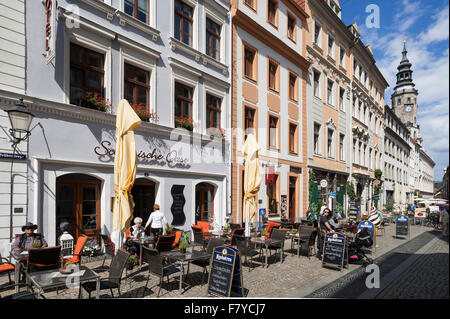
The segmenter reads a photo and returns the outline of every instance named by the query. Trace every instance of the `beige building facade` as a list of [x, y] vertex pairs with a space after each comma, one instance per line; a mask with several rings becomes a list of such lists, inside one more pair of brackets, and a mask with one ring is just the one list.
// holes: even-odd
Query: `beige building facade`
[[232, 55], [233, 59], [232, 82], [232, 126], [235, 132], [232, 142], [232, 172], [231, 199], [233, 223], [242, 223], [244, 160], [242, 148], [248, 133], [253, 133], [260, 147], [259, 156], [262, 180], [258, 196], [258, 209], [266, 209], [266, 217], [276, 220], [282, 218], [297, 219], [305, 215], [307, 187], [305, 171], [306, 165], [306, 77], [309, 64], [304, 57], [305, 52], [306, 22], [308, 17], [303, 8], [295, 1], [281, 0], [261, 1], [235, 0], [231, 2], [232, 26]]
[[[338, 2], [332, 0], [308, 1], [305, 9], [310, 17], [308, 22], [307, 57], [311, 64], [308, 76], [308, 160], [309, 174], [314, 174], [314, 179], [319, 184], [320, 201], [335, 210], [338, 202], [333, 195], [343, 190], [347, 194], [347, 182], [353, 182], [356, 193], [356, 201], [362, 213], [367, 213], [373, 202], [373, 181], [375, 177], [375, 169], [382, 167], [384, 91], [388, 84], [376, 66], [370, 47], [361, 42], [356, 24], [346, 26], [341, 19], [341, 10]], [[349, 199], [345, 194], [344, 211], [346, 211]]]

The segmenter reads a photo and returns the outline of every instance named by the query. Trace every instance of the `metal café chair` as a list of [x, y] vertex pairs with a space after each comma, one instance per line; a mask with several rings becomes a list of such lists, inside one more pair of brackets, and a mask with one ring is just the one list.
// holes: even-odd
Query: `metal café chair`
[[147, 260], [149, 265], [149, 273], [145, 287], [147, 287], [150, 279], [150, 275], [154, 275], [160, 278], [159, 287], [157, 297], [159, 297], [164, 277], [167, 277], [167, 281], [168, 287], [170, 283], [169, 280], [169, 276], [180, 272], [180, 269], [172, 264], [164, 264], [164, 260], [156, 249], [152, 249], [145, 247], [143, 247], [145, 254]]

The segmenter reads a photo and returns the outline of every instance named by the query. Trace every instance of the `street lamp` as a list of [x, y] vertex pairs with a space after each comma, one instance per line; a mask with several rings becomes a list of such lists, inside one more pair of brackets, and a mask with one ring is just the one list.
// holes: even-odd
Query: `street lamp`
[[26, 107], [23, 102], [23, 98], [20, 98], [20, 101], [16, 105], [5, 110], [8, 114], [11, 125], [9, 132], [12, 139], [12, 145], [13, 153], [11, 158], [10, 187], [10, 241], [14, 240], [13, 239], [13, 176], [13, 165], [17, 149], [17, 145], [21, 142], [27, 140], [31, 133], [29, 129], [31, 123], [34, 116]]
[[20, 98], [20, 101], [15, 106], [5, 110], [8, 114], [9, 119], [11, 124], [10, 134], [13, 139], [12, 143], [13, 147], [13, 151], [15, 151], [17, 146], [20, 142], [25, 140], [29, 137], [30, 133], [29, 128], [32, 120], [34, 116], [26, 107], [23, 102], [23, 98]]

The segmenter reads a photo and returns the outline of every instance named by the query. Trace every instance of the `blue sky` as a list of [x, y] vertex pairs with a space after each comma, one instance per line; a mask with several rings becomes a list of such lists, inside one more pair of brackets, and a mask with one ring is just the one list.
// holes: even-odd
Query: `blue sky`
[[[419, 105], [418, 119], [423, 139], [423, 146], [436, 163], [434, 171], [434, 178], [437, 182], [442, 180], [443, 170], [448, 165], [449, 159], [449, 1], [445, 0], [339, 0], [342, 10], [342, 19], [346, 25], [357, 22], [363, 43], [371, 45], [377, 64], [390, 86], [385, 93], [385, 103], [391, 105], [390, 99], [395, 83], [396, 66], [400, 63], [404, 37], [406, 37], [408, 57], [413, 66], [413, 79], [419, 92], [418, 101]], [[373, 11], [366, 12], [366, 7], [372, 4], [378, 6], [380, 15], [380, 21], [379, 28], [369, 28], [366, 21]]]

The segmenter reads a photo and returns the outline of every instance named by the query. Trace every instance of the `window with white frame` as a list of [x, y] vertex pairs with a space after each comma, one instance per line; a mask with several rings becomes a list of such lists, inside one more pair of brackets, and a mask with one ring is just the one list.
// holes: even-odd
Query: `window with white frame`
[[345, 97], [345, 89], [341, 87], [339, 89], [339, 110], [345, 112], [345, 107], [344, 103]]
[[220, 52], [221, 30], [221, 26], [210, 18], [206, 18], [206, 41], [205, 45], [206, 53], [209, 56], [217, 60], [220, 60]]
[[333, 141], [334, 137], [334, 130], [330, 128], [328, 128], [327, 131], [327, 156], [330, 158], [335, 158], [334, 149], [333, 145], [334, 145]]
[[317, 123], [314, 123], [314, 145], [313, 143], [314, 149], [314, 154], [319, 155], [320, 153], [320, 135], [321, 125]]
[[124, 9], [125, 13], [139, 20], [144, 23], [148, 24], [149, 22], [149, 0], [124, 0]]
[[328, 53], [327, 51], [328, 56], [334, 59], [334, 50], [335, 38], [330, 34], [328, 34]]
[[327, 101], [328, 105], [334, 106], [334, 93], [333, 95], [334, 87], [334, 82], [332, 80], [328, 79], [327, 80]]
[[318, 98], [321, 98], [320, 91], [320, 82], [321, 74], [319, 71], [315, 70], [314, 69], [313, 76], [313, 86], [314, 96]]
[[345, 140], [345, 135], [341, 133], [339, 136], [339, 159], [340, 161], [344, 161], [345, 159], [345, 144], [344, 146]]
[[346, 65], [346, 50], [341, 44], [339, 51], [339, 62], [340, 66], [344, 67], [345, 69]]
[[178, 40], [190, 46], [193, 46], [193, 15], [194, 9], [180, 0], [175, 0], [174, 13], [174, 37]]
[[314, 44], [320, 47], [321, 47], [321, 39], [322, 25], [316, 20], [315, 19], [314, 26]]

